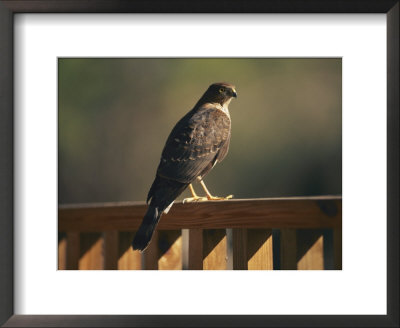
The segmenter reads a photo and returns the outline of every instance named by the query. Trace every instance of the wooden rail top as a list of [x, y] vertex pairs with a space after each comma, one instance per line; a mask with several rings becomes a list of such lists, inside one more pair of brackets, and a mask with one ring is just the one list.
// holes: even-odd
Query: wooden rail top
[[[317, 196], [310, 197], [269, 198], [261, 199], [234, 199], [223, 201], [211, 201], [192, 203], [186, 203], [178, 202], [174, 204], [168, 214], [163, 215], [158, 226], [159, 230], [198, 229], [252, 228], [340, 228], [342, 223], [342, 196]], [[119, 203], [84, 204], [68, 205], [59, 205], [58, 230], [63, 232], [71, 231], [99, 232], [108, 230], [129, 231], [136, 231], [148, 207], [144, 202], [123, 202]]]

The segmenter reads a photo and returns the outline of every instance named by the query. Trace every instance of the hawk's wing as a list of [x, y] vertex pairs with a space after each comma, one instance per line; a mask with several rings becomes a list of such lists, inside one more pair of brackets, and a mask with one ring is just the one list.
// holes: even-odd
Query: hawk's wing
[[190, 183], [199, 176], [204, 176], [212, 167], [217, 159], [222, 160], [225, 156], [228, 149], [230, 134], [230, 117], [210, 103], [190, 112], [181, 119], [176, 125], [168, 138], [163, 151], [159, 166], [157, 171], [158, 175], [184, 183]]

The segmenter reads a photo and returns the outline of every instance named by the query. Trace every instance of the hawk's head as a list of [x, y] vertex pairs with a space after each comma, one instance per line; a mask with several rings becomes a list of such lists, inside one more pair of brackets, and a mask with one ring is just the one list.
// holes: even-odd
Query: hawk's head
[[227, 106], [230, 102], [232, 98], [236, 98], [237, 96], [236, 90], [234, 85], [227, 83], [215, 83], [211, 85], [210, 85], [202, 98], [208, 102], [219, 103], [223, 106]]

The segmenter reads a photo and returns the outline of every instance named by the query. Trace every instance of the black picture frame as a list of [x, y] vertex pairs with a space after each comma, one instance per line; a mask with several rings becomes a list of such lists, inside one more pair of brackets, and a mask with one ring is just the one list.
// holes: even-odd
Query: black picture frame
[[[153, 326], [194, 327], [200, 326], [261, 327], [329, 327], [337, 326], [348, 327], [399, 327], [399, 176], [399, 0], [219, 0], [192, 1], [184, 0], [94, 0], [90, 1], [68, 0], [30, 0], [26, 1], [12, 0], [0, 0], [0, 7], [0, 239], [0, 323], [6, 327], [130, 327]], [[13, 244], [13, 199], [14, 185], [13, 102], [13, 16], [17, 13], [92, 13], [98, 13], [385, 13], [387, 17], [387, 243], [387, 315], [315, 315], [297, 315], [291, 316], [275, 315], [239, 316], [138, 315], [14, 315]]]

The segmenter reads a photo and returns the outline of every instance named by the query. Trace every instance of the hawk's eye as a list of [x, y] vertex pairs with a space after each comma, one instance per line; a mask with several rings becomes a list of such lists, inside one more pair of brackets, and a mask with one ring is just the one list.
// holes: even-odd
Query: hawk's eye
[[219, 91], [221, 93], [222, 93], [226, 90], [224, 88], [220, 88]]

